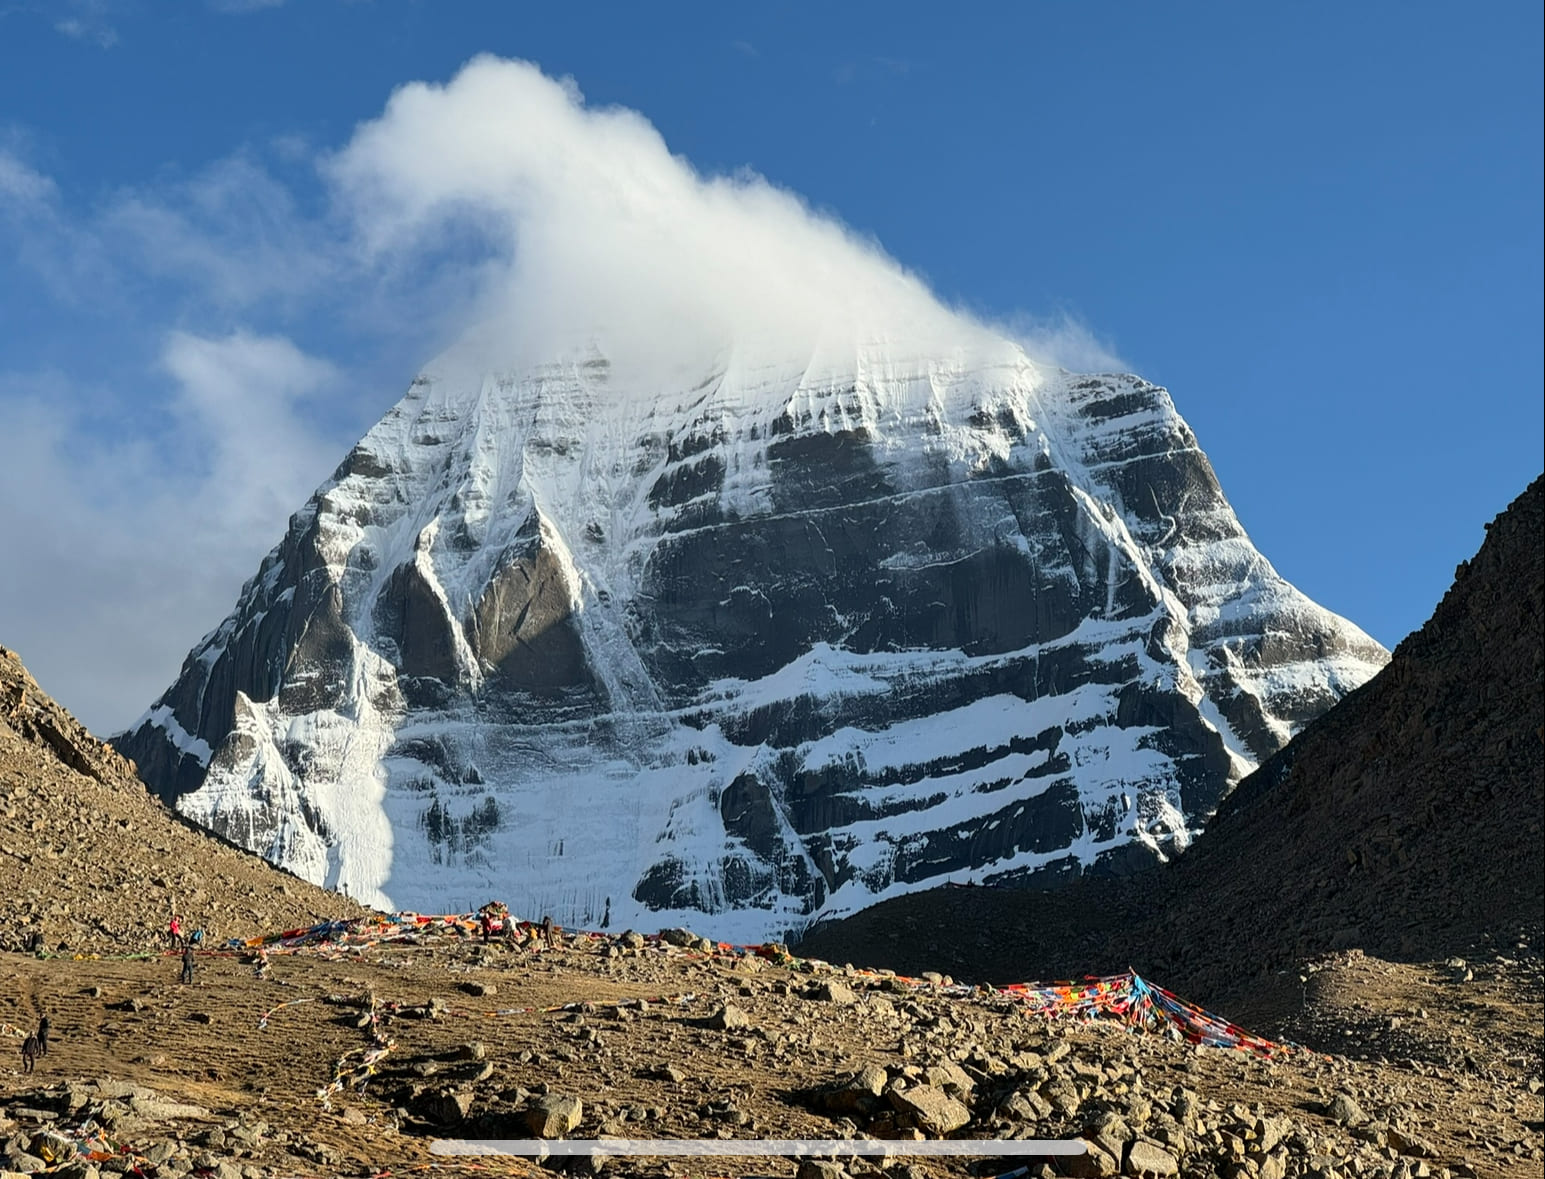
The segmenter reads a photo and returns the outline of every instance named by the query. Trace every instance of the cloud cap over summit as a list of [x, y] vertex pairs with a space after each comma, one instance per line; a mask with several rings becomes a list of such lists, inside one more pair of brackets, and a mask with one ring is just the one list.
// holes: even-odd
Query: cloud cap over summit
[[366, 256], [427, 249], [451, 249], [468, 235], [497, 243], [500, 258], [482, 267], [474, 327], [462, 345], [490, 367], [520, 367], [547, 358], [554, 347], [597, 340], [613, 362], [637, 366], [733, 345], [766, 351], [780, 358], [809, 356], [823, 341], [886, 338], [928, 351], [987, 339], [986, 329], [940, 304], [923, 283], [877, 246], [752, 172], [705, 177], [669, 149], [657, 130], [636, 111], [587, 105], [574, 82], [553, 80], [532, 64], [484, 56], [471, 61], [447, 84], [412, 83], [395, 92], [381, 117], [364, 124], [324, 168]]

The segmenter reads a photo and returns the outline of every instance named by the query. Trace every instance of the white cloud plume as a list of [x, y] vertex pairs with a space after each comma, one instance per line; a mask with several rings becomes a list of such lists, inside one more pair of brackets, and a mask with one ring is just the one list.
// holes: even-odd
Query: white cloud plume
[[[927, 353], [993, 336], [977, 320], [947, 308], [878, 246], [755, 175], [703, 176], [669, 150], [651, 124], [632, 110], [587, 107], [574, 84], [546, 77], [533, 65], [480, 57], [444, 85], [408, 84], [321, 167], [323, 214], [277, 177], [310, 148], [287, 139], [273, 168], [250, 147], [187, 177], [107, 194], [86, 213], [74, 213], [53, 182], [15, 155], [0, 153], [0, 231], [13, 224], [20, 257], [58, 302], [74, 306], [104, 336], [162, 339], [159, 356], [106, 367], [117, 387], [108, 391], [66, 374], [0, 378], [0, 495], [14, 510], [5, 536], [16, 575], [0, 579], [0, 640], [17, 645], [55, 692], [94, 726], [123, 727], [164, 687], [199, 634], [216, 624], [294, 511], [433, 349], [447, 346], [468, 365], [512, 370], [595, 340], [639, 387], [686, 356], [698, 363], [729, 348], [796, 359], [870, 338]], [[1073, 368], [1097, 354], [1090, 334], [1066, 322], [1009, 328], [1038, 356]], [[352, 402], [384, 356], [398, 358], [366, 402]], [[301, 333], [327, 341], [327, 361], [291, 342]]]
[[995, 322], [994, 326], [1002, 335], [1017, 342], [1029, 356], [1040, 363], [1074, 372], [1130, 372], [1131, 366], [1119, 356], [1111, 342], [1100, 338], [1086, 323], [1068, 311], [1063, 311], [1053, 316], [1038, 316], [1020, 312]]
[[554, 347], [596, 339], [611, 359], [624, 367], [731, 346], [807, 355], [822, 342], [885, 337], [923, 349], [977, 338], [977, 325], [941, 306], [925, 286], [874, 245], [752, 173], [705, 178], [669, 149], [645, 118], [628, 109], [587, 107], [573, 83], [555, 81], [530, 64], [484, 57], [472, 61], [447, 85], [410, 84], [395, 92], [381, 117], [362, 126], [326, 169], [367, 258], [440, 248], [468, 235], [489, 242], [508, 264], [488, 274], [476, 314], [484, 330], [476, 338], [498, 342], [485, 361], [512, 368], [537, 360]]

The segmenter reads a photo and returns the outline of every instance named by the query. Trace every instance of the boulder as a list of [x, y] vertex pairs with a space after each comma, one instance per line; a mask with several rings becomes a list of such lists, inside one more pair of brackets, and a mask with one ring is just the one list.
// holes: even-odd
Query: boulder
[[913, 1119], [920, 1130], [940, 1137], [966, 1125], [971, 1121], [970, 1109], [941, 1090], [931, 1085], [924, 1084], [905, 1089], [894, 1089], [889, 1092], [888, 1098], [893, 1108]]
[[1127, 1175], [1158, 1179], [1179, 1175], [1179, 1163], [1175, 1157], [1158, 1145], [1139, 1138], [1128, 1149], [1125, 1170]]
[[857, 995], [850, 987], [840, 981], [832, 980], [822, 984], [816, 988], [815, 999], [840, 1005], [851, 1005], [857, 1001]]
[[1068, 1157], [1066, 1164], [1067, 1174], [1075, 1179], [1102, 1179], [1119, 1174], [1120, 1168], [1117, 1160], [1100, 1145], [1087, 1139], [1082, 1139], [1086, 1151], [1082, 1154]]
[[1368, 1121], [1368, 1116], [1350, 1095], [1343, 1093], [1337, 1093], [1326, 1106], [1326, 1116], [1340, 1124], [1350, 1126], [1359, 1125]]
[[719, 1030], [747, 1029], [751, 1024], [749, 1016], [740, 1008], [733, 1004], [725, 1004], [716, 1011], [709, 1019], [710, 1026]]
[[473, 1100], [470, 1092], [454, 1090], [435, 1090], [420, 1094], [413, 1104], [414, 1111], [432, 1123], [443, 1126], [454, 1126], [463, 1121], [470, 1112]]
[[550, 1094], [541, 1098], [523, 1114], [523, 1122], [534, 1137], [546, 1139], [556, 1139], [568, 1133], [578, 1126], [583, 1116], [582, 1102], [576, 1097], [558, 1094]]

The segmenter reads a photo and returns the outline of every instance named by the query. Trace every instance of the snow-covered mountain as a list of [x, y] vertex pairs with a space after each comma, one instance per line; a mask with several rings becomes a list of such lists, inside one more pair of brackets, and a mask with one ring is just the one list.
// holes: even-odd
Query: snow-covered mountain
[[1378, 643], [1287, 585], [1250, 543], [1166, 391], [1130, 375], [1079, 376], [1037, 366], [1006, 341], [925, 353], [879, 340], [780, 365], [730, 351], [662, 387], [624, 378], [593, 348], [540, 368], [470, 377], [432, 365], [293, 519], [226, 621], [191, 652], [177, 681], [118, 744], [179, 810], [295, 872], [381, 906], [460, 911], [491, 897], [564, 924], [654, 927], [682, 921], [725, 938], [760, 939], [942, 880], [1048, 880], [1182, 848], [1239, 778], [1388, 660]]

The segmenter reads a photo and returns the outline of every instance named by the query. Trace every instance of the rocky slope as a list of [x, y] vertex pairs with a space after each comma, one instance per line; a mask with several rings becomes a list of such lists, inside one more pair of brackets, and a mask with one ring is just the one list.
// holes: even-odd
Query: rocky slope
[[1127, 881], [1085, 881], [1055, 894], [950, 888], [894, 901], [818, 930], [804, 943], [809, 952], [907, 969], [926, 964], [991, 978], [1046, 977], [1133, 966], [1205, 1000], [1224, 1003], [1278, 981], [1290, 1005], [1299, 999], [1295, 964], [1307, 955], [1354, 947], [1406, 962], [1538, 945], [1545, 904], [1545, 753], [1542, 630], [1545, 625], [1545, 495], [1538, 479], [1491, 524], [1479, 553], [1457, 569], [1455, 582], [1427, 624], [1400, 644], [1386, 670], [1309, 727], [1238, 787], [1194, 846], [1176, 862]]
[[822, 351], [791, 364], [731, 351], [662, 390], [632, 387], [596, 352], [522, 372], [461, 376], [453, 357], [430, 368], [296, 516], [227, 620], [192, 651], [178, 680], [119, 743], [159, 794], [186, 814], [300, 874], [383, 906], [465, 910], [489, 895], [587, 927], [695, 921], [721, 936], [751, 941], [951, 877], [1024, 883], [1127, 868], [1187, 844], [1235, 781], [1382, 664], [1387, 654], [1360, 631], [1297, 594], [1252, 546], [1166, 392], [1132, 376], [1080, 377], [1036, 367], [1009, 343], [980, 341], [925, 357], [879, 342]]
[[159, 944], [172, 911], [220, 936], [246, 935], [271, 926], [310, 924], [320, 914], [363, 911], [346, 900], [292, 876], [196, 827], [149, 794], [130, 763], [94, 736], [40, 689], [15, 653], [0, 646], [0, 898], [0, 949], [20, 950], [37, 933], [48, 953], [142, 950]]
[[[331, 947], [274, 956], [261, 970], [232, 956], [205, 955], [193, 986], [178, 985], [174, 962], [46, 960], [0, 954], [0, 1026], [33, 1021], [42, 1005], [53, 1014], [54, 1044], [30, 1077], [0, 1067], [0, 1171], [36, 1172], [52, 1157], [60, 1175], [138, 1174], [157, 1179], [436, 1174], [533, 1176], [553, 1172], [516, 1159], [431, 1156], [428, 1144], [439, 1138], [884, 1138], [901, 1151], [921, 1139], [1082, 1138], [1089, 1153], [1058, 1165], [1032, 1158], [1027, 1176], [1184, 1176], [1188, 1179], [1506, 1179], [1540, 1174], [1542, 1149], [1538, 1062], [1517, 1053], [1539, 1026], [1539, 960], [1474, 959], [1469, 984], [1444, 971], [1399, 967], [1354, 955], [1319, 964], [1302, 1009], [1335, 1047], [1264, 1060], [1242, 1052], [1193, 1047], [1111, 1024], [1047, 1021], [1006, 998], [809, 965], [797, 971], [759, 959], [656, 944], [635, 936], [577, 939], [556, 950], [434, 937], [343, 952]], [[827, 1160], [754, 1157], [696, 1162], [645, 1157], [611, 1161], [604, 1173], [625, 1176], [777, 1176], [794, 1179], [925, 1179], [1012, 1174], [1024, 1163], [982, 1142], [980, 1158]], [[588, 1159], [576, 1159], [569, 1173], [594, 1174]]]

